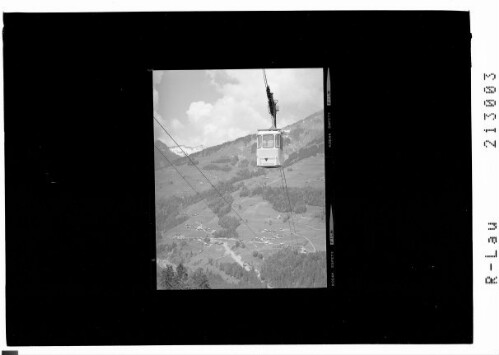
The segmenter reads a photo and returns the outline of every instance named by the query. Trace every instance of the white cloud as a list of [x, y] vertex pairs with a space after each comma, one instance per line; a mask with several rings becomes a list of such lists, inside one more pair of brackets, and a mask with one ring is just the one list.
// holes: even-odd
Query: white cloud
[[[196, 101], [192, 102], [186, 112], [186, 119], [165, 118], [170, 123], [166, 125], [179, 143], [190, 146], [197, 146], [201, 144], [207, 146], [216, 145], [248, 134], [255, 133], [257, 129], [270, 127], [271, 119], [268, 109], [262, 70], [211, 70], [205, 72], [214, 88], [222, 97], [214, 102]], [[266, 69], [268, 83], [280, 108], [277, 117], [277, 127], [283, 127], [306, 117], [323, 108], [323, 74], [322, 69]], [[156, 76], [154, 80], [160, 82], [161, 78]]]
[[154, 108], [156, 109], [158, 105], [159, 101], [159, 94], [157, 88], [157, 87], [161, 82], [164, 72], [162, 71], [153, 71], [153, 98]]
[[[153, 120], [154, 128], [154, 140], [160, 140], [164, 143], [167, 144], [168, 137], [164, 131], [161, 127], [157, 122]], [[165, 125], [165, 123], [161, 116], [157, 113], [155, 112], [154, 116], [161, 124]]]
[[157, 106], [159, 102], [159, 95], [158, 90], [154, 88], [153, 91], [153, 101], [154, 107], [158, 107]]
[[164, 71], [153, 71], [153, 85], [155, 86], [161, 83], [163, 75], [164, 75]]
[[[161, 116], [157, 111], [158, 106], [159, 102], [159, 93], [157, 87], [161, 82], [164, 72], [162, 71], [153, 71], [153, 99], [154, 117], [160, 118]], [[156, 138], [156, 134], [155, 133], [155, 139], [158, 139]]]
[[194, 123], [199, 123], [205, 118], [209, 117], [210, 114], [213, 109], [213, 105], [206, 103], [202, 101], [197, 101], [199, 102], [194, 102], [190, 104], [189, 108], [186, 113], [190, 121]]
[[[322, 69], [266, 69], [267, 80], [280, 109], [277, 116], [278, 126], [283, 127], [307, 116], [323, 108]], [[232, 97], [239, 106], [251, 108], [254, 112], [258, 113], [259, 119], [255, 123], [260, 125], [254, 129], [270, 126], [270, 117], [268, 109], [262, 70], [226, 70], [226, 74], [230, 77], [237, 80], [238, 84], [228, 83], [221, 86], [221, 91], [225, 97]]]
[[178, 119], [174, 118], [171, 122], [173, 129], [177, 130], [184, 129], [185, 127]]

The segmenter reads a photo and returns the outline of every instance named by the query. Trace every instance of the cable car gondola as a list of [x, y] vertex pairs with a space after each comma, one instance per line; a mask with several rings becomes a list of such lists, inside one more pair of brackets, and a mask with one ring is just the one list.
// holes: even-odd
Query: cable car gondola
[[276, 121], [276, 116], [279, 109], [277, 105], [277, 100], [274, 100], [273, 95], [268, 85], [265, 73], [263, 69], [264, 81], [268, 100], [269, 112], [272, 118], [272, 126], [268, 129], [258, 129], [257, 134], [257, 166], [267, 168], [276, 168], [282, 166], [283, 158], [283, 147], [282, 130], [277, 128]]
[[259, 129], [257, 135], [257, 166], [270, 168], [275, 167], [281, 167], [283, 160], [283, 152], [282, 148], [283, 143], [281, 130], [276, 128], [270, 128], [268, 129]]

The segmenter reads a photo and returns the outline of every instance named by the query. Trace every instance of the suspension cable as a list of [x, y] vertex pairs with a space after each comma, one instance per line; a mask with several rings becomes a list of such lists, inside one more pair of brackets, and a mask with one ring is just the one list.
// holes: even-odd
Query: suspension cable
[[258, 237], [257, 233], [251, 228], [239, 214], [232, 206], [232, 204], [229, 204], [223, 195], [199, 168], [185, 152], [181, 147], [154, 115], [153, 117], [154, 119], [160, 126], [164, 131], [172, 140], [189, 160], [192, 164], [202, 175], [208, 182], [216, 192], [217, 192], [227, 205], [229, 205], [231, 209], [240, 219], [248, 228], [253, 234], [256, 237]]
[[[197, 195], [201, 195], [200, 194], [188, 181], [182, 174], [175, 166], [166, 156], [156, 145], [154, 145], [155, 147], [160, 153], [177, 172], [187, 184]], [[165, 168], [164, 166], [163, 168]], [[159, 170], [158, 168], [157, 170]]]
[[266, 79], [265, 69], [261, 69], [263, 70], [263, 74], [265, 86], [266, 89], [268, 87], [267, 78]]
[[[284, 181], [282, 173], [282, 172], [279, 168], [280, 172], [281, 182], [281, 187], [283, 191], [284, 195], [286, 192], [284, 184]], [[289, 215], [288, 218], [288, 222], [290, 234], [291, 237], [292, 233], [291, 221], [290, 219], [291, 215]]]
[[291, 219], [293, 226], [294, 234], [296, 234], [296, 229], [293, 216], [293, 212], [292, 208], [288, 191], [287, 183], [284, 171], [282, 167], [280, 167], [281, 172], [284, 179], [284, 183], [286, 188], [286, 193], [290, 209], [290, 213]]
[[[161, 150], [161, 149], [154, 145], [155, 147], [160, 153], [176, 171], [186, 183], [194, 192], [195, 194], [201, 196], [199, 197], [203, 197], [188, 181], [169, 159], [166, 156]], [[165, 166], [163, 167], [155, 170], [158, 171], [162, 169], [167, 168], [168, 168], [168, 166]], [[209, 207], [208, 205], [204, 199], [200, 200], [203, 201], [206, 206], [206, 207], [210, 208]]]

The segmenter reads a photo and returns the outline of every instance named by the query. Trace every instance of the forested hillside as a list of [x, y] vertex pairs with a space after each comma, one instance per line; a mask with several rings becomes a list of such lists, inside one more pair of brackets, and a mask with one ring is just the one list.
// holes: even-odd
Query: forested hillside
[[174, 166], [170, 165], [155, 147], [156, 215], [156, 233], [158, 272], [158, 288], [168, 289], [221, 288], [326, 287], [326, 261], [324, 252], [326, 243], [324, 202], [325, 198], [323, 115], [322, 110], [283, 129], [285, 162], [282, 169], [266, 169], [256, 167], [256, 134], [249, 135], [181, 157], [170, 151], [166, 145], [157, 140], [156, 144]]
[[272, 255], [266, 259], [262, 266], [261, 271], [262, 278], [276, 288], [307, 288], [324, 287], [326, 284], [326, 253], [322, 252], [307, 254], [300, 253], [295, 249], [289, 248], [285, 248]]

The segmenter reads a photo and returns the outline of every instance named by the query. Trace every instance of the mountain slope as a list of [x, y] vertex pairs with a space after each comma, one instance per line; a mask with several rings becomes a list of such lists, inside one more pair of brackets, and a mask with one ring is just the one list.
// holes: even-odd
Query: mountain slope
[[[294, 152], [298, 152], [302, 148], [306, 147], [311, 144], [318, 143], [323, 143], [324, 137], [324, 111], [321, 110], [301, 120], [282, 128], [284, 133], [284, 149], [285, 158]], [[218, 160], [224, 157], [237, 154], [239, 159], [243, 158], [251, 160], [256, 159], [256, 134], [251, 134], [219, 145], [207, 148], [199, 152], [192, 154], [191, 157], [200, 158], [211, 158], [211, 160]]]
[[206, 148], [202, 145], [196, 146], [197, 147], [192, 147], [181, 145], [177, 146], [169, 147], [170, 151], [181, 157], [182, 157], [186, 154], [191, 155], [204, 149]]
[[[202, 166], [209, 164], [219, 164], [222, 169], [224, 165], [234, 161], [236, 163], [245, 159], [251, 162], [256, 160], [256, 134], [251, 134], [246, 136], [214, 146], [206, 148], [202, 146], [196, 147], [189, 147], [181, 146], [193, 161], [198, 162]], [[304, 149], [312, 145], [318, 146], [313, 150], [319, 152], [323, 151], [324, 129], [323, 116], [325, 111], [321, 110], [303, 119], [283, 128], [284, 148], [283, 146], [284, 160], [288, 159], [291, 154], [296, 153], [286, 165], [290, 165], [302, 159], [296, 159], [299, 155], [300, 149]], [[160, 141], [156, 141], [156, 144], [171, 162], [176, 161], [175, 165], [179, 165], [190, 164], [190, 161], [178, 147], [168, 147]], [[155, 151], [155, 157], [156, 169], [169, 165], [162, 156]], [[310, 153], [304, 153], [303, 157]]]
[[[160, 169], [166, 167], [171, 165], [167, 162], [169, 161], [172, 163], [179, 158], [179, 156], [172, 152], [164, 143], [159, 140], [155, 140], [154, 144], [156, 148], [154, 148], [154, 154], [155, 170]], [[160, 153], [158, 152], [158, 148], [162, 152]]]
[[[279, 287], [325, 287], [325, 281], [308, 285], [307, 280], [322, 280], [326, 269], [325, 254], [326, 243], [324, 217], [324, 143], [323, 110], [284, 128], [284, 155], [286, 162], [284, 168], [288, 190], [285, 194], [280, 169], [266, 169], [256, 167], [256, 134], [252, 134], [191, 154], [189, 158], [169, 156], [175, 154], [165, 145], [158, 144], [175, 165], [175, 169], [157, 161], [157, 165], [165, 167], [156, 170], [156, 236], [158, 266], [183, 264], [191, 272], [201, 269], [205, 272], [213, 288], [235, 288], [268, 287], [266, 279]], [[304, 267], [303, 273], [280, 274], [279, 255], [290, 255]], [[272, 262], [272, 256], [281, 251], [276, 257], [276, 262]], [[166, 160], [158, 153], [156, 158]]]

